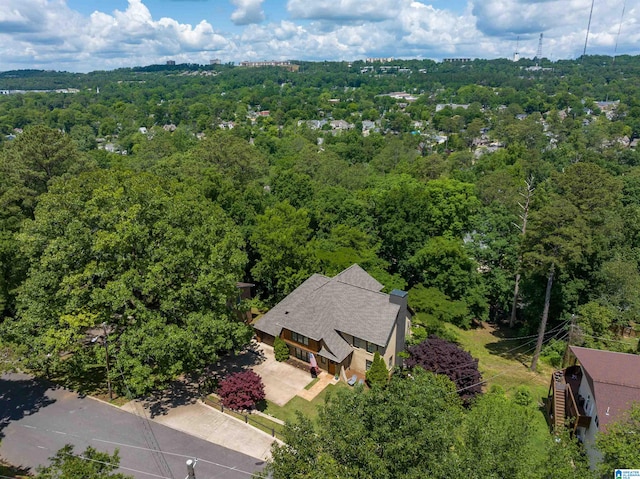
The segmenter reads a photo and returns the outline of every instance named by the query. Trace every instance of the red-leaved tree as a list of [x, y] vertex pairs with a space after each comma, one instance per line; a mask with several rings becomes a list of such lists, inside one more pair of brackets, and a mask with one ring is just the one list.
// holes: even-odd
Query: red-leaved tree
[[409, 357], [405, 361], [405, 366], [411, 368], [419, 366], [428, 371], [448, 376], [455, 384], [461, 398], [467, 402], [482, 392], [481, 375], [478, 369], [478, 359], [473, 358], [470, 354], [455, 344], [432, 335], [420, 344], [408, 348]]
[[257, 403], [265, 398], [264, 386], [261, 377], [251, 370], [234, 373], [220, 381], [217, 393], [225, 407], [236, 410], [246, 410], [253, 409]]

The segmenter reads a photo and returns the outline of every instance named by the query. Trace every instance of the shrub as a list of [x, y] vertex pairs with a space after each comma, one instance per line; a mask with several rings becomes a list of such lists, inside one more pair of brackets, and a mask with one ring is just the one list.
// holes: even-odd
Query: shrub
[[373, 361], [370, 368], [366, 373], [366, 380], [370, 387], [375, 387], [379, 386], [381, 387], [386, 385], [388, 381], [389, 377], [389, 373], [386, 367], [385, 363], [383, 359], [377, 351], [374, 355]]
[[516, 390], [513, 400], [515, 403], [525, 407], [529, 407], [533, 404], [534, 400], [533, 396], [530, 390], [527, 386], [521, 385]]
[[429, 336], [425, 341], [418, 345], [409, 347], [408, 352], [410, 357], [405, 362], [405, 366], [411, 368], [419, 366], [428, 371], [445, 375], [454, 382], [461, 398], [467, 403], [482, 391], [481, 375], [478, 369], [478, 360], [455, 344], [442, 339], [436, 336]]
[[540, 356], [543, 361], [553, 367], [558, 368], [561, 366], [565, 350], [567, 346], [566, 342], [561, 340], [551, 339], [547, 345], [541, 350]]
[[236, 410], [244, 410], [253, 409], [258, 402], [265, 399], [264, 385], [259, 375], [249, 370], [232, 374], [220, 381], [217, 393], [225, 407]]
[[289, 349], [285, 341], [279, 337], [276, 337], [274, 343], [274, 349], [275, 359], [280, 362], [287, 361], [289, 358]]

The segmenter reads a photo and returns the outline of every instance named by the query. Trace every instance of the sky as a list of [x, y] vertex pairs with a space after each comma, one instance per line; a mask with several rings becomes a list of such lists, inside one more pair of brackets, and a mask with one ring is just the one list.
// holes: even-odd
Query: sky
[[586, 54], [640, 54], [640, 0], [267, 0], [1, 0], [0, 5], [0, 71], [19, 69], [38, 69], [83, 72], [156, 64], [167, 62], [208, 64], [211, 59], [219, 59], [222, 63], [266, 60], [351, 61], [368, 58], [412, 58], [440, 60], [444, 58], [513, 58], [515, 51], [522, 57], [534, 58], [542, 34], [542, 56], [553, 61], [580, 57], [583, 52], [592, 3], [593, 7]]

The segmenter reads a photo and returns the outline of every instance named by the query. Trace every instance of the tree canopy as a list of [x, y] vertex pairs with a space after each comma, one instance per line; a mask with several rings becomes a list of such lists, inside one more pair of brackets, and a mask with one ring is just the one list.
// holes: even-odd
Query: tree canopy
[[241, 277], [246, 258], [240, 233], [221, 209], [203, 198], [198, 192], [148, 174], [99, 171], [56, 183], [41, 197], [33, 219], [25, 223], [20, 239], [23, 253], [29, 262], [28, 277], [18, 293], [18, 317], [4, 325], [7, 334], [24, 342], [24, 351], [33, 367], [61, 368], [80, 367], [100, 352], [102, 348], [87, 348], [86, 332], [104, 323], [111, 329], [108, 339], [111, 355], [118, 363], [113, 380], [137, 394], [155, 387], [183, 372], [196, 368], [245, 343], [250, 335], [249, 327], [235, 319], [228, 302], [236, 296], [235, 284]]

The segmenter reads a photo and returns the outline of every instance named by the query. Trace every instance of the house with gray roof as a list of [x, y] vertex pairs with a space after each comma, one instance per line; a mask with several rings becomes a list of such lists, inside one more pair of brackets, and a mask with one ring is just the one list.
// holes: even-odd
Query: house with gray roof
[[411, 315], [407, 305], [407, 292], [395, 290], [388, 294], [382, 292], [383, 286], [358, 265], [354, 264], [332, 278], [319, 274], [314, 274], [255, 323], [254, 327], [260, 341], [272, 345], [276, 337], [283, 339], [289, 347], [291, 355], [308, 363], [312, 352], [315, 356], [318, 366], [332, 374], [339, 373], [342, 367], [349, 372], [364, 374], [370, 366], [376, 351], [383, 357], [388, 368], [401, 364], [401, 358], [397, 355], [404, 350], [405, 339], [409, 333]]

